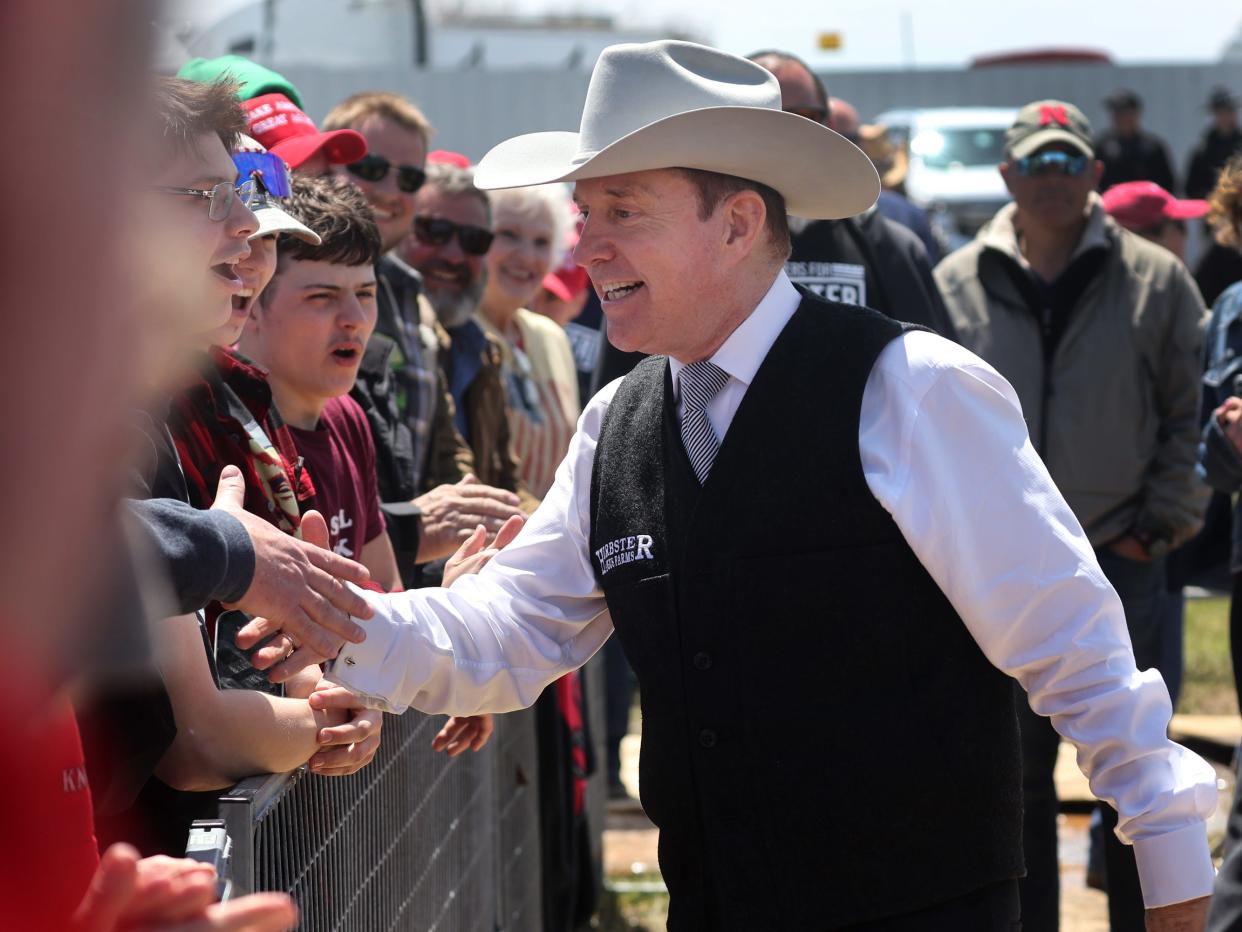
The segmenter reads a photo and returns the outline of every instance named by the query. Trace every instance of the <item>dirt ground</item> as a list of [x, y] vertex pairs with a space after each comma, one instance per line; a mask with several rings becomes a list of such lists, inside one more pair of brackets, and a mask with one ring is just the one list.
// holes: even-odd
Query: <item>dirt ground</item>
[[[615, 891], [617, 912], [607, 929], [630, 932], [662, 932], [666, 914], [666, 897], [657, 892], [660, 888], [656, 850], [657, 833], [638, 807], [614, 807], [609, 816], [609, 826], [604, 839], [605, 870], [609, 886]], [[1088, 816], [1075, 814], [1061, 817], [1060, 846], [1062, 865], [1062, 932], [1108, 932], [1107, 905], [1106, 894], [1085, 886]]]

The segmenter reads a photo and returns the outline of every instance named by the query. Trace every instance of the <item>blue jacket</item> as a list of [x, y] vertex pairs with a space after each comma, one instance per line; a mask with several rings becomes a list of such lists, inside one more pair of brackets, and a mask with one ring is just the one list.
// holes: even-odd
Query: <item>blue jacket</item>
[[[1242, 456], [1228, 439], [1212, 414], [1228, 397], [1242, 395], [1242, 281], [1226, 289], [1215, 302], [1205, 338], [1205, 371], [1203, 382], [1202, 419], [1205, 425], [1199, 450], [1198, 471], [1202, 478], [1216, 490], [1230, 495], [1242, 489]], [[1233, 572], [1242, 571], [1242, 516], [1239, 512], [1240, 505], [1234, 505], [1233, 534], [1230, 567]]]

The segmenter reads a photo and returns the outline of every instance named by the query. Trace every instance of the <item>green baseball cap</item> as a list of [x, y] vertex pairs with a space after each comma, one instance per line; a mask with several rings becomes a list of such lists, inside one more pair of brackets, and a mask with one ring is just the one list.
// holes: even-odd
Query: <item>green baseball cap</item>
[[280, 74], [241, 56], [226, 55], [213, 59], [195, 58], [186, 62], [177, 73], [177, 77], [198, 82], [209, 83], [224, 79], [232, 80], [240, 85], [238, 95], [241, 100], [246, 100], [269, 93], [283, 94], [300, 109], [305, 109], [294, 85]]
[[1028, 104], [1020, 109], [1014, 123], [1006, 133], [1006, 151], [1011, 158], [1023, 158], [1032, 154], [1045, 145], [1055, 142], [1066, 143], [1089, 158], [1094, 156], [1091, 128], [1089, 122], [1080, 110], [1072, 104], [1056, 100], [1043, 100]]

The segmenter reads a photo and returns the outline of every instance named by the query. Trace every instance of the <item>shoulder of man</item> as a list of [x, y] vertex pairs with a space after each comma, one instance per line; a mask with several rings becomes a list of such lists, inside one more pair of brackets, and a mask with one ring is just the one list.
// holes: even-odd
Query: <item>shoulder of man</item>
[[935, 267], [933, 272], [936, 282], [946, 294], [950, 290], [956, 290], [969, 283], [976, 282], [979, 276], [979, 262], [986, 246], [978, 239], [974, 239], [945, 256]]
[[365, 411], [355, 399], [349, 395], [343, 395], [330, 400], [321, 412], [321, 423], [326, 430], [335, 432], [356, 440], [364, 437], [368, 443], [372, 443], [372, 436], [369, 422]]
[[920, 238], [912, 230], [898, 222], [875, 212], [865, 228], [869, 231], [875, 242], [885, 247], [899, 250], [913, 261], [917, 265], [926, 265], [931, 268], [926, 248]]
[[1113, 238], [1115, 254], [1128, 273], [1150, 279], [1157, 285], [1163, 285], [1174, 279], [1179, 280], [1190, 277], [1184, 263], [1166, 249], [1116, 224], [1109, 218], [1109, 231]]

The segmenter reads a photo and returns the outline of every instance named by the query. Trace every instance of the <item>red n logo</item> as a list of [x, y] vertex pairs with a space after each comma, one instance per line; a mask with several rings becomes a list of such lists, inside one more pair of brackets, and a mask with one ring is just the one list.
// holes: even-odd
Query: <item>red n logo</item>
[[1045, 126], [1050, 123], [1055, 122], [1064, 127], [1069, 127], [1069, 119], [1064, 105], [1056, 104], [1058, 105], [1040, 105], [1040, 125]]

